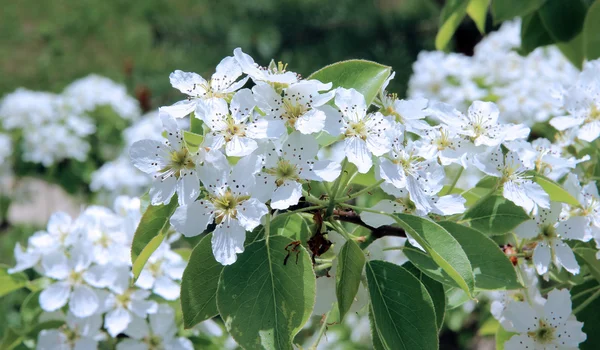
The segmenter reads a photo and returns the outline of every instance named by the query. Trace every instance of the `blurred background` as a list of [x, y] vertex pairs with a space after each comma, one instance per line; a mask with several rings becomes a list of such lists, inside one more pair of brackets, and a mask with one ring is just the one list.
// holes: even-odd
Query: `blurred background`
[[[213, 1], [209, 0], [149, 0], [138, 2], [119, 0], [56, 0], [50, 1], [28, 0], [11, 1], [3, 0], [0, 6], [0, 97], [21, 88], [58, 93], [75, 80], [92, 73], [102, 75], [126, 86], [128, 93], [138, 99], [142, 113], [179, 101], [182, 95], [169, 84], [169, 73], [176, 69], [196, 72], [204, 76], [210, 76], [221, 59], [232, 54], [233, 48], [240, 47], [260, 64], [267, 66], [271, 58], [288, 64], [289, 69], [306, 76], [325, 65], [346, 59], [357, 58], [371, 60], [393, 67], [396, 77], [388, 88], [403, 97], [406, 93], [408, 80], [412, 73], [412, 65], [421, 50], [434, 50], [434, 41], [443, 0], [340, 0], [336, 1], [296, 0]], [[16, 203], [11, 212], [12, 223], [3, 222], [0, 228], [0, 264], [14, 265], [12, 250], [17, 242], [24, 244], [31, 233], [44, 227], [49, 214], [59, 208], [77, 215], [84, 200], [78, 200], [77, 196], [86, 196], [79, 188], [69, 190], [69, 183], [60, 185], [72, 195], [66, 196], [62, 189], [38, 183], [30, 186], [44, 201], [35, 205]], [[469, 19], [463, 23], [455, 35], [453, 48], [469, 55], [481, 35]], [[15, 324], [23, 294], [13, 293], [0, 303], [0, 335], [5, 326]], [[473, 345], [473, 331], [455, 333], [448, 331], [441, 336], [446, 349]], [[454, 320], [457, 329], [462, 328], [465, 320]]]

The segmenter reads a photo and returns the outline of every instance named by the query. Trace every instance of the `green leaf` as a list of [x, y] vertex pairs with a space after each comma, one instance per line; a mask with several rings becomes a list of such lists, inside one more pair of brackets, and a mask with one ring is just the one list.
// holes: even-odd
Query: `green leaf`
[[435, 46], [437, 50], [444, 50], [447, 46], [458, 27], [466, 15], [469, 2], [468, 0], [448, 0], [442, 10], [440, 22], [440, 28], [435, 39]]
[[26, 275], [21, 272], [11, 274], [7, 273], [8, 267], [4, 265], [0, 265], [0, 297], [4, 296], [12, 292], [20, 289], [26, 287], [28, 283], [28, 279]]
[[581, 32], [573, 38], [567, 42], [559, 42], [555, 44], [560, 50], [565, 57], [576, 67], [581, 70], [583, 66], [585, 55], [583, 43], [583, 32]]
[[484, 34], [485, 32], [486, 19], [487, 15], [487, 11], [489, 6], [490, 0], [470, 0], [466, 11], [469, 16], [475, 23], [480, 33]]
[[385, 349], [402, 349], [406, 350], [421, 349], [438, 349], [438, 339], [434, 306], [433, 302], [425, 286], [409, 272], [400, 266], [385, 261], [371, 261], [366, 264], [366, 272], [375, 328], [379, 339]]
[[600, 260], [596, 259], [596, 254], [597, 250], [592, 248], [582, 247], [577, 247], [573, 249], [576, 254], [584, 261], [588, 268], [591, 275], [600, 283]]
[[184, 130], [183, 133], [183, 137], [187, 147], [188, 147], [189, 151], [193, 153], [197, 152], [200, 146], [202, 145], [204, 138], [202, 135], [191, 132]]
[[[504, 344], [514, 335], [518, 334], [517, 333], [509, 332], [505, 330], [501, 325], [497, 330], [495, 339], [496, 341], [496, 350], [505, 350]], [[512, 350], [510, 349], [505, 349], [508, 350]]]
[[458, 242], [445, 229], [434, 222], [421, 217], [405, 214], [396, 214], [392, 216], [400, 226], [418, 242], [429, 254], [433, 260], [451, 279], [455, 281], [458, 286], [471, 296], [474, 288], [474, 278], [471, 266], [465, 253]]
[[579, 201], [568, 192], [555, 182], [541, 175], [534, 174], [533, 181], [539, 184], [549, 196], [551, 201], [562, 202], [574, 206], [580, 206]]
[[600, 0], [596, 0], [589, 8], [584, 21], [583, 30], [583, 47], [586, 60], [593, 60], [600, 57]]
[[477, 203], [464, 214], [463, 221], [469, 223], [471, 227], [487, 235], [497, 235], [509, 232], [523, 222], [530, 219], [529, 215], [520, 207], [516, 205], [512, 202], [500, 196], [493, 195], [483, 199]]
[[0, 341], [0, 349], [5, 350], [11, 350], [15, 348], [22, 343], [24, 339], [23, 336], [16, 332], [14, 329], [10, 328], [6, 328], [3, 336], [1, 340]]
[[324, 83], [332, 82], [334, 87], [353, 88], [364, 95], [368, 107], [372, 103], [391, 73], [391, 67], [374, 62], [363, 60], [346, 60], [326, 66], [310, 75], [307, 79], [316, 79]]
[[475, 287], [479, 289], [490, 290], [507, 290], [524, 288], [519, 282], [514, 268], [511, 262], [494, 241], [474, 229], [452, 222], [447, 221], [438, 223], [444, 228], [458, 241], [465, 252], [472, 266], [475, 279]]
[[568, 42], [581, 32], [587, 11], [587, 7], [582, 0], [546, 0], [544, 4], [538, 9], [539, 16], [551, 37], [557, 42]]
[[340, 322], [352, 305], [359, 288], [361, 280], [362, 271], [366, 261], [364, 253], [353, 240], [347, 240], [341, 249], [337, 259], [336, 282], [336, 292], [338, 303]]
[[137, 279], [148, 259], [158, 247], [164, 238], [163, 232], [169, 229], [169, 219], [177, 207], [178, 203], [177, 196], [174, 195], [169, 204], [156, 206], [150, 205], [143, 215], [134, 236], [131, 249], [132, 267], [134, 279]]
[[555, 41], [550, 35], [542, 22], [538, 12], [537, 11], [522, 18], [521, 27], [521, 46], [520, 53], [523, 55], [528, 55], [538, 47], [553, 44]]
[[183, 248], [179, 248], [172, 250], [179, 255], [188, 263], [192, 252], [192, 249], [185, 247], [181, 247]]
[[217, 294], [217, 306], [229, 332], [242, 348], [249, 349], [292, 349], [292, 340], [310, 317], [315, 300], [316, 280], [309, 255], [302, 246], [296, 247], [299, 258], [297, 264], [295, 259], [289, 259], [286, 265], [282, 263], [289, 252], [285, 249], [293, 240], [280, 236], [271, 236], [268, 245], [265, 240], [255, 242], [247, 246], [244, 253], [240, 254], [236, 263], [224, 267], [219, 282]]
[[445, 292], [447, 296], [447, 304], [446, 309], [451, 310], [456, 308], [471, 300], [471, 299], [462, 289], [445, 285]]
[[180, 297], [183, 316], [183, 320], [185, 328], [190, 328], [203, 321], [218, 315], [218, 311], [216, 301], [216, 297], [219, 279], [223, 266], [215, 260], [212, 250], [212, 232], [201, 239], [192, 252], [189, 262], [183, 273]]
[[523, 17], [533, 12], [539, 8], [546, 0], [492, 0], [491, 11], [494, 19], [494, 23], [499, 23], [503, 21], [509, 20], [515, 17]]
[[401, 266], [408, 271], [420, 281], [426, 288], [429, 294], [432, 299], [436, 316], [436, 324], [439, 331], [442, 328], [445, 314], [446, 306], [446, 298], [444, 288], [442, 284], [429, 277], [417, 268], [412, 264], [412, 263], [408, 262]]
[[432, 259], [430, 255], [415, 247], [408, 242], [406, 242], [403, 252], [413, 265], [425, 274], [431, 278], [447, 286], [450, 286], [462, 290], [462, 289], [455, 280]]
[[385, 348], [376, 328], [375, 322], [373, 314], [372, 306], [373, 305], [369, 304], [369, 319], [372, 338], [373, 348], [375, 350], [385, 350]]
[[[576, 314], [576, 317], [579, 322], [583, 322], [583, 326], [582, 331], [587, 335], [587, 339], [582, 343], [580, 343], [578, 349], [583, 350], [596, 350], [600, 348], [600, 311], [600, 298], [597, 298]], [[591, 289], [599, 287], [598, 281], [592, 280], [582, 284], [575, 286], [571, 289], [572, 303], [573, 310], [574, 309], [587, 300], [596, 290]]]
[[190, 129], [191, 133], [197, 134], [200, 135], [204, 135], [204, 128], [203, 124], [204, 124], [202, 120], [196, 117], [195, 112], [193, 112], [190, 116]]

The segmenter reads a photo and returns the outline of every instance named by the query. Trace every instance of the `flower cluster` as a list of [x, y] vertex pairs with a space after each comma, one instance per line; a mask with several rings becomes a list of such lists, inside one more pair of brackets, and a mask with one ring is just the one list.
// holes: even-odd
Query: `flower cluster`
[[22, 152], [22, 161], [40, 164], [47, 168], [66, 159], [73, 159], [79, 161], [85, 161], [89, 155], [91, 146], [88, 138], [97, 131], [98, 124], [92, 114], [98, 107], [109, 106], [119, 117], [129, 121], [137, 120], [140, 113], [137, 101], [127, 94], [125, 87], [110, 80], [99, 76], [91, 76], [75, 81], [60, 94], [32, 91], [21, 88], [3, 98], [0, 104], [0, 128], [13, 133], [14, 142], [19, 143], [19, 148]]
[[75, 220], [61, 211], [52, 215], [45, 231], [39, 231], [30, 237], [26, 249], [17, 243], [14, 251], [17, 263], [8, 273], [15, 273], [32, 268], [46, 283], [39, 296], [39, 304], [46, 313], [41, 316], [44, 320], [60, 320], [66, 322], [59, 328], [40, 331], [38, 339], [37, 349], [96, 349], [99, 342], [125, 334], [128, 338], [117, 343], [117, 349], [134, 349], [157, 346], [169, 349], [193, 349], [192, 343], [184, 337], [177, 336], [178, 330], [175, 320], [175, 310], [166, 302], [177, 300], [179, 296], [179, 282], [186, 264], [185, 260], [169, 246], [179, 235], [172, 235], [154, 252], [137, 280], [133, 283], [131, 270], [130, 249], [133, 235], [141, 216], [139, 198], [117, 197], [114, 211], [104, 207], [90, 206]]
[[576, 77], [578, 72], [561, 53], [557, 48], [553, 46], [536, 49], [527, 56], [521, 56], [517, 51], [521, 45], [520, 33], [521, 23], [519, 19], [511, 22], [505, 22], [498, 31], [490, 33], [477, 45], [473, 57], [455, 53], [433, 52], [421, 52], [413, 66], [414, 73], [409, 82], [409, 96], [413, 98], [421, 97], [445, 102], [457, 107], [465, 107], [475, 100], [493, 101], [497, 104], [501, 114], [501, 121], [522, 123], [528, 126], [547, 121], [551, 116], [556, 116], [560, 109], [560, 104], [554, 99], [554, 94], [558, 92], [558, 85], [569, 85]]

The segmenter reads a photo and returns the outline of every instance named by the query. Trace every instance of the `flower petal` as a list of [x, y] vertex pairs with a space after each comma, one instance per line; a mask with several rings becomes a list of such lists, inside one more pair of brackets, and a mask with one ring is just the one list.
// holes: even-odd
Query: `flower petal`
[[246, 234], [246, 230], [239, 224], [237, 220], [227, 220], [216, 227], [211, 240], [213, 252], [216, 260], [223, 265], [232, 265], [237, 259], [236, 254], [244, 251], [244, 243]]
[[69, 306], [70, 311], [77, 317], [85, 317], [90, 316], [96, 312], [99, 306], [99, 300], [97, 295], [91, 288], [86, 286], [81, 285], [79, 286], [75, 286], [71, 295]]
[[190, 204], [178, 207], [170, 218], [170, 223], [176, 230], [176, 231], [181, 233], [187, 237], [197, 236], [206, 230], [208, 224], [212, 223], [214, 219], [214, 207], [212, 203], [206, 200], [202, 199]]
[[66, 282], [58, 282], [51, 285], [42, 291], [39, 298], [39, 302], [42, 309], [49, 312], [55, 311], [66, 305], [70, 295], [71, 290], [70, 285]]

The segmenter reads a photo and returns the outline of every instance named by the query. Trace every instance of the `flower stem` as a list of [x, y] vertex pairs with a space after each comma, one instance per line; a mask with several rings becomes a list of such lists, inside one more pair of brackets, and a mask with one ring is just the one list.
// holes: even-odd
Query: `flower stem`
[[269, 245], [270, 227], [271, 215], [270, 210], [266, 215], [264, 228], [265, 236], [265, 243], [268, 250]]
[[322, 338], [327, 328], [327, 321], [331, 312], [331, 310], [327, 312], [323, 318], [323, 321], [318, 334], [317, 338], [314, 343], [310, 348], [312, 350], [316, 350], [320, 341]]
[[336, 179], [334, 183], [331, 191], [329, 194], [330, 198], [326, 213], [326, 217], [327, 217], [331, 216], [336, 203], [335, 199], [337, 195], [340, 185], [341, 180], [345, 173], [344, 172], [347, 165], [347, 159], [345, 158], [342, 163], [342, 170], [340, 176]]
[[594, 301], [600, 296], [600, 287], [595, 287], [599, 289], [576, 308], [573, 310], [573, 314], [577, 314]]
[[454, 179], [449, 188], [446, 192], [447, 195], [450, 194], [455, 187], [465, 168], [461, 167]]
[[383, 179], [370, 186], [364, 188], [350, 195], [340, 198], [336, 199], [336, 202], [340, 203], [341, 202], [345, 202], [351, 200], [360, 196], [361, 195], [377, 188], [385, 181]]

